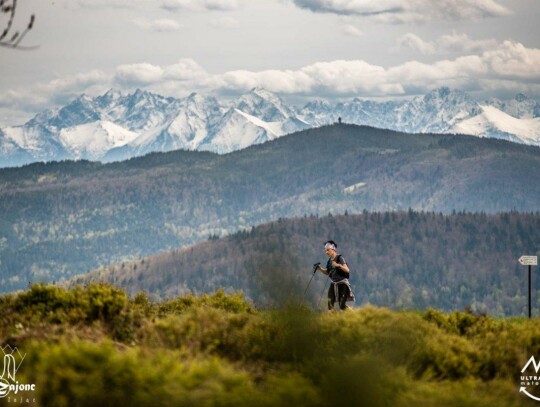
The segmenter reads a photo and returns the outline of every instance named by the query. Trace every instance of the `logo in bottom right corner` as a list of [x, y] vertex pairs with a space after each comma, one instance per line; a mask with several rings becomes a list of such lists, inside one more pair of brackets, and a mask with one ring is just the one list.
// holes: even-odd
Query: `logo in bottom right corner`
[[526, 363], [521, 371], [520, 382], [520, 387], [519, 392], [523, 393], [526, 396], [536, 401], [540, 401], [540, 358], [537, 362], [534, 356], [532, 356]]

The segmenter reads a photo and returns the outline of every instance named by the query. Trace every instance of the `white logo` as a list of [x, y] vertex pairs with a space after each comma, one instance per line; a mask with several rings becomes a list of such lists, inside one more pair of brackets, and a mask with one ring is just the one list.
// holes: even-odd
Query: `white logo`
[[[535, 400], [540, 401], [540, 397], [534, 396], [528, 388], [538, 388], [540, 385], [540, 377], [538, 373], [540, 369], [540, 360], [538, 364], [534, 356], [532, 356], [525, 365], [521, 371], [520, 389], [519, 391], [523, 393], [530, 398]], [[523, 375], [530, 367], [531, 363], [534, 370], [535, 375]]]
[[3, 369], [2, 374], [0, 377], [0, 398], [6, 397], [12, 391], [16, 394], [21, 391], [35, 391], [35, 384], [19, 384], [18, 380], [16, 380], [16, 375], [26, 355], [21, 354], [17, 347], [13, 348], [9, 345], [7, 345], [2, 348], [2, 354], [0, 355], [3, 359]]

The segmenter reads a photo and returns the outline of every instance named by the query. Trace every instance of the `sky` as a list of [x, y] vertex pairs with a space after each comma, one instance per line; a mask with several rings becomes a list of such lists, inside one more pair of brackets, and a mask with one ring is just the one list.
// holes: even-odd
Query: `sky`
[[[507, 100], [520, 92], [540, 101], [540, 0], [19, 0], [10, 34], [27, 26], [31, 14], [35, 14], [35, 25], [19, 45], [30, 49], [0, 48], [0, 127], [21, 124], [40, 111], [65, 104], [82, 93], [97, 97], [112, 87], [127, 93], [139, 88], [179, 98], [194, 92], [232, 98], [260, 85], [291, 103], [302, 104], [311, 99], [347, 100], [355, 97], [380, 100], [412, 97], [442, 86], [464, 90], [479, 100], [495, 97]], [[1, 15], [0, 26], [3, 30], [7, 24], [6, 15]]]

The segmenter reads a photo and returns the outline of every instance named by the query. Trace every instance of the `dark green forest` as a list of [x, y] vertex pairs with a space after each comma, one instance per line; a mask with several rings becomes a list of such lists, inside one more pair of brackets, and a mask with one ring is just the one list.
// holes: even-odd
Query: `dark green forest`
[[[238, 293], [226, 294], [222, 291], [200, 296], [186, 295], [159, 302], [152, 301], [142, 292], [129, 298], [124, 291], [109, 285], [90, 284], [66, 290], [55, 286], [34, 285], [24, 292], [0, 296], [0, 342], [16, 348], [24, 358], [15, 378], [21, 384], [35, 384], [35, 391], [10, 392], [3, 400], [6, 405], [16, 404], [49, 407], [92, 406], [112, 406], [307, 407], [345, 406], [386, 407], [524, 407], [538, 404], [520, 392], [520, 372], [531, 356], [540, 354], [540, 325], [537, 318], [497, 318], [465, 312], [443, 313], [437, 310], [397, 312], [371, 306], [345, 312], [315, 313], [293, 301], [277, 309], [260, 310]], [[523, 384], [533, 397], [540, 395], [537, 385]]]
[[[142, 289], [157, 298], [171, 297], [181, 294], [211, 292], [222, 287], [230, 291], [239, 289], [261, 306], [280, 306], [280, 299], [292, 294], [298, 298], [311, 277], [312, 264], [327, 261], [322, 244], [330, 238], [338, 243], [338, 249], [352, 269], [351, 279], [358, 305], [370, 304], [398, 309], [425, 309], [433, 307], [448, 311], [465, 309], [497, 316], [525, 315], [527, 304], [527, 268], [518, 264], [518, 258], [523, 255], [540, 255], [540, 213], [523, 213], [475, 214], [460, 212], [449, 215], [409, 211], [398, 212], [365, 212], [359, 215], [306, 216], [293, 219], [282, 219], [219, 239], [215, 237], [195, 245], [94, 271], [73, 279], [72, 283], [92, 281], [109, 281], [133, 293]], [[308, 300], [315, 308], [328, 278], [318, 272], [308, 293]], [[540, 313], [540, 277], [534, 268], [533, 285], [533, 313]]]
[[360, 126], [336, 125], [307, 130], [222, 156], [209, 153], [181, 151], [155, 154], [107, 165], [85, 161], [32, 164], [24, 167], [0, 170], [0, 290], [7, 291], [26, 287], [29, 281], [55, 281], [101, 266], [130, 260], [204, 240], [211, 235], [221, 236], [277, 219], [314, 214], [359, 213], [363, 211], [430, 210], [447, 213], [457, 210], [494, 212], [503, 211], [538, 211], [540, 199], [540, 149], [497, 140], [451, 135], [412, 135]]
[[412, 135], [362, 126], [336, 125], [307, 130], [222, 156], [209, 153], [181, 151], [151, 154], [144, 157], [106, 165], [84, 161], [31, 164], [25, 167], [0, 170], [0, 291], [25, 288], [29, 282], [56, 281], [102, 266], [123, 262], [205, 240], [209, 236], [221, 236], [281, 218], [301, 217], [305, 214], [327, 215], [371, 211], [423, 210], [450, 213], [454, 210], [492, 213], [504, 211], [539, 211], [540, 196], [540, 149], [498, 140], [452, 135]]

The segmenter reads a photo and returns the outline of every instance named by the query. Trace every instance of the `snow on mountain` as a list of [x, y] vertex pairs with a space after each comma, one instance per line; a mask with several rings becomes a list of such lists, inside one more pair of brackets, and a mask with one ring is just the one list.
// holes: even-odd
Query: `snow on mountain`
[[177, 110], [178, 99], [168, 98], [150, 92], [137, 89], [134, 94], [117, 99], [107, 108], [107, 118], [115, 123], [132, 131], [142, 133], [147, 131], [151, 131], [157, 127], [165, 125], [168, 120], [170, 120]]
[[329, 102], [325, 100], [321, 99], [317, 99], [306, 104], [300, 111], [301, 117], [305, 122], [309, 123], [314, 126], [320, 126], [330, 124], [328, 121], [331, 117], [335, 116], [334, 111], [334, 106]]
[[67, 128], [99, 120], [101, 119], [101, 114], [95, 107], [93, 99], [88, 96], [83, 94], [67, 105], [59, 110], [46, 122], [49, 127], [55, 127], [59, 129]]
[[469, 97], [466, 93], [456, 90], [452, 90], [446, 87], [443, 87], [430, 92], [426, 96], [417, 97], [404, 103], [396, 109], [396, 115], [393, 129], [414, 133], [445, 133], [454, 125], [458, 122], [467, 118], [477, 115], [480, 111], [479, 105]]
[[15, 141], [10, 138], [6, 137], [5, 131], [0, 130], [0, 162], [5, 166], [18, 166], [32, 161], [33, 157], [24, 149], [19, 146]]
[[233, 102], [234, 107], [240, 111], [256, 117], [266, 122], [274, 122], [286, 120], [288, 118], [296, 115], [292, 108], [287, 106], [279, 97], [270, 92], [269, 92], [262, 88], [254, 88], [247, 94], [243, 95]]
[[[26, 154], [21, 155], [21, 157], [26, 156], [31, 157], [30, 161], [25, 160], [21, 163], [36, 161], [60, 160], [68, 157], [68, 154], [58, 140], [55, 133], [45, 126], [35, 122], [29, 125], [3, 128], [1, 139], [3, 140], [0, 144], [12, 151], [25, 151]], [[10, 159], [10, 153], [6, 151], [4, 154], [0, 148], [0, 163], [4, 159]]]
[[159, 134], [154, 142], [148, 144], [144, 151], [156, 151], [156, 147], [161, 145], [160, 152], [166, 147], [166, 151], [180, 148], [192, 150], [197, 149], [214, 130], [218, 124], [225, 110], [214, 97], [208, 97], [193, 93], [188, 97], [180, 101], [176, 115]]
[[210, 151], [222, 154], [244, 148], [270, 140], [283, 135], [280, 122], [266, 122], [253, 116], [243, 112], [236, 108], [231, 108], [224, 116], [221, 123], [212, 136], [207, 138], [199, 147], [200, 150]]
[[536, 118], [540, 117], [540, 103], [537, 102], [521, 93], [516, 95], [513, 99], [506, 101], [502, 101], [495, 99], [486, 102], [485, 104], [491, 105], [515, 118], [524, 119]]
[[409, 100], [379, 102], [359, 99], [334, 104], [324, 100], [312, 101], [299, 110], [286, 104], [281, 98], [261, 88], [256, 88], [232, 101], [224, 102], [212, 97], [194, 93], [182, 99], [166, 97], [138, 89], [134, 93], [125, 95], [113, 89], [95, 99], [83, 94], [64, 107], [47, 110], [38, 114], [24, 125], [0, 129], [0, 166], [20, 165], [36, 161], [85, 158], [106, 161], [125, 159], [155, 151], [169, 151], [178, 149], [203, 150], [226, 153], [310, 127], [335, 123], [340, 116], [344, 122], [414, 133], [461, 133], [501, 138], [529, 144], [538, 144], [538, 121], [540, 117], [540, 104], [520, 94], [510, 101], [492, 100], [481, 105], [470, 98], [467, 93], [443, 87]]
[[383, 102], [381, 103], [373, 101], [356, 98], [350, 102], [338, 104], [335, 109], [334, 116], [342, 117], [343, 121], [357, 124], [366, 125], [382, 128], [392, 128], [395, 126], [396, 118], [396, 109], [403, 104], [402, 103], [393, 101]]
[[216, 152], [221, 154], [233, 151], [274, 139], [283, 135], [311, 127], [311, 125], [307, 123], [296, 114], [293, 108], [289, 107], [277, 96], [261, 88], [254, 88], [248, 93], [231, 102], [232, 107], [220, 118], [215, 127], [211, 128], [207, 136], [197, 149]]
[[457, 133], [479, 136], [480, 137], [494, 137], [522, 143], [540, 146], [540, 118], [520, 119], [512, 116], [492, 106], [480, 105], [481, 113], [466, 120], [460, 122], [453, 126], [453, 131]]
[[70, 153], [72, 158], [81, 159], [99, 160], [112, 148], [124, 146], [137, 138], [139, 135], [111, 122], [101, 120], [95, 122], [84, 124], [66, 129], [62, 129], [59, 134], [59, 140], [63, 147]]

